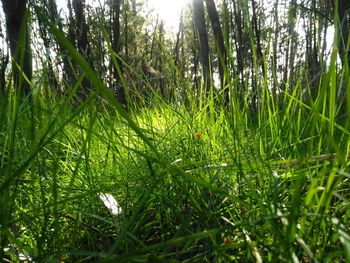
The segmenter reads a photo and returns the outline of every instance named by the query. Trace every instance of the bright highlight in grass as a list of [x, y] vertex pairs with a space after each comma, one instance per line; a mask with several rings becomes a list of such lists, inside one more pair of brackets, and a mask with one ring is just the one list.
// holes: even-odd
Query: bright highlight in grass
[[116, 216], [120, 215], [122, 213], [122, 209], [118, 203], [113, 195], [108, 193], [99, 193], [99, 197], [100, 199], [104, 204], [107, 208], [111, 214], [111, 215]]

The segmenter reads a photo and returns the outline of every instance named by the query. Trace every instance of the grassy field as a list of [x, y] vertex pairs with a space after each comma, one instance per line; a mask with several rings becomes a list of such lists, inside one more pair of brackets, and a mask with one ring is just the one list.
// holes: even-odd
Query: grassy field
[[[247, 112], [230, 109], [208, 110], [207, 105], [189, 108], [158, 101], [155, 107], [148, 107], [137, 113], [128, 113], [126, 118], [111, 105], [95, 104], [93, 98], [78, 107], [71, 107], [69, 97], [50, 103], [41, 99], [35, 100], [33, 107], [10, 96], [1, 110], [1, 202], [1, 244], [6, 244], [4, 257], [16, 261], [25, 256], [37, 262], [129, 261], [148, 262], [173, 260], [196, 261], [305, 261], [350, 261], [349, 210], [348, 128], [337, 123], [326, 108], [309, 107], [301, 103], [297, 96], [285, 94], [284, 108], [271, 111], [267, 105], [261, 105], [257, 124], [251, 124]], [[99, 197], [103, 192], [114, 195], [122, 210], [118, 215], [111, 215]]]
[[[271, 95], [268, 81], [263, 81], [261, 99], [256, 113], [250, 113], [248, 99], [240, 104], [233, 91], [229, 107], [219, 104], [212, 96], [199, 102], [194, 99], [185, 105], [165, 102], [155, 93], [154, 99], [142, 108], [131, 107], [127, 113], [78, 53], [56, 31], [56, 35], [65, 44], [71, 55], [92, 81], [97, 90], [85, 102], [76, 103], [75, 93], [79, 83], [60, 98], [39, 95], [40, 82], [34, 85], [33, 101], [23, 100], [14, 92], [1, 99], [0, 118], [0, 181], [1, 259], [10, 262], [28, 261], [43, 262], [165, 262], [169, 261], [212, 262], [260, 262], [264, 261], [287, 262], [350, 262], [350, 228], [349, 149], [349, 123], [336, 95], [340, 80], [349, 75], [346, 71], [338, 72], [334, 58], [327, 72], [322, 76], [317, 99], [305, 103], [302, 94], [310, 88], [300, 80], [289, 92], [281, 92], [275, 99]], [[121, 208], [113, 215], [99, 198], [111, 193]], [[346, 87], [347, 101], [350, 95], [349, 87]]]

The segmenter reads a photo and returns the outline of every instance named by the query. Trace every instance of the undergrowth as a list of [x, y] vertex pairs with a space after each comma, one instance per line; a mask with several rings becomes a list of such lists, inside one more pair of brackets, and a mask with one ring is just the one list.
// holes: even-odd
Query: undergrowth
[[[38, 262], [59, 260], [67, 262], [86, 261], [163, 261], [172, 260], [195, 261], [289, 261], [297, 258], [302, 261], [313, 260], [341, 261], [349, 258], [349, 199], [347, 155], [341, 152], [327, 152], [321, 147], [320, 153], [312, 151], [308, 145], [326, 135], [301, 134], [299, 140], [290, 145], [286, 137], [295, 124], [290, 120], [285, 131], [276, 131], [279, 141], [272, 140], [270, 119], [261, 127], [234, 127], [230, 114], [223, 110], [214, 112], [188, 110], [184, 107], [158, 102], [158, 106], [130, 115], [153, 148], [149, 147], [117, 112], [99, 106], [88, 100], [83, 107], [72, 107], [61, 102], [49, 105], [37, 99], [34, 119], [30, 118], [30, 109], [24, 101], [16, 111], [8, 101], [5, 113], [7, 124], [1, 126], [1, 171], [5, 179], [1, 183], [2, 208], [2, 238], [5, 259], [18, 261], [20, 255]], [[99, 199], [100, 193], [111, 193], [116, 199], [123, 211], [117, 215], [111, 215]], [[310, 131], [309, 122], [299, 122], [300, 130]]]

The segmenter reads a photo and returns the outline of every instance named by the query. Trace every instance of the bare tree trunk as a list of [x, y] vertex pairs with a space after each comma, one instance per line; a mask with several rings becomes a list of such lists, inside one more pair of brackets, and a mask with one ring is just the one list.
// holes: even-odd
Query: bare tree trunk
[[[258, 26], [258, 22], [257, 11], [256, 13], [257, 6], [255, 0], [252, 0], [252, 20], [253, 28], [255, 36], [256, 53], [258, 63], [262, 70], [262, 76], [265, 77], [265, 70], [264, 61], [261, 42], [260, 31], [260, 27]], [[257, 113], [259, 99], [261, 95], [261, 91], [262, 90], [258, 89], [260, 83], [259, 82], [257, 76], [260, 76], [259, 72], [252, 72], [252, 93], [251, 107], [253, 114]], [[252, 66], [252, 71], [255, 69], [254, 64], [254, 62]], [[254, 58], [252, 58], [252, 61], [254, 61]]]
[[6, 70], [9, 60], [9, 56], [4, 54], [1, 50], [0, 53], [0, 96], [4, 96], [6, 92], [6, 80], [5, 76]]
[[[348, 45], [349, 41], [350, 27], [350, 0], [335, 0], [332, 1], [334, 9], [337, 11], [338, 19], [338, 25], [335, 25], [336, 30], [338, 30], [339, 39], [338, 40], [338, 53], [340, 58], [342, 62], [343, 67], [350, 67], [350, 50]], [[343, 116], [348, 116], [347, 112], [350, 108], [350, 101], [347, 99], [345, 104], [344, 100], [347, 98], [346, 93], [346, 86], [349, 85], [347, 77], [344, 82], [344, 84], [339, 87], [338, 94], [339, 103], [341, 106], [340, 111]]]
[[278, 52], [277, 47], [279, 32], [279, 17], [278, 10], [279, 0], [275, 0], [274, 11], [275, 28], [274, 29], [273, 49], [273, 66], [272, 73], [273, 81], [272, 94], [273, 98], [276, 98], [276, 96], [278, 85], [277, 70], [278, 72], [277, 65], [277, 60]]
[[[179, 21], [179, 28], [177, 33], [173, 56], [176, 69], [173, 69], [173, 79], [175, 88], [181, 87], [184, 85], [181, 85], [181, 84], [185, 77], [185, 69], [184, 62], [185, 62], [183, 54], [184, 54], [184, 30], [183, 11], [182, 9]], [[171, 89], [170, 98], [176, 100], [175, 96], [179, 97], [174, 91], [174, 89]], [[184, 99], [183, 95], [181, 98]]]
[[339, 21], [339, 27], [335, 27], [339, 29], [340, 33], [340, 37], [338, 50], [339, 56], [343, 64], [346, 63], [350, 66], [350, 56], [348, 55], [348, 59], [349, 60], [345, 61], [346, 54], [348, 54], [347, 45], [349, 38], [350, 16], [350, 1], [348, 0], [335, 0], [334, 5], [335, 6], [336, 6], [336, 2], [338, 2], [337, 13]]
[[[41, 63], [46, 64], [47, 72], [48, 83], [48, 87], [53, 88], [53, 90], [57, 91], [58, 86], [58, 82], [53, 69], [53, 62], [51, 58], [51, 51], [53, 44], [53, 42], [48, 32], [47, 28], [45, 24], [42, 20], [40, 16], [38, 16], [39, 31], [44, 44], [45, 52], [45, 58], [42, 58], [43, 62]], [[44, 0], [43, 3], [43, 7], [46, 11], [49, 17], [52, 22], [55, 22], [57, 18], [54, 14], [57, 14], [57, 8], [55, 2], [52, 0], [46, 1], [48, 0]], [[56, 10], [56, 13], [55, 12], [54, 10]]]
[[[30, 86], [27, 82], [22, 76], [21, 72], [23, 69], [23, 72], [30, 81], [32, 77], [32, 64], [30, 46], [30, 41], [28, 29], [28, 14], [26, 14], [26, 10], [27, 0], [16, 0], [18, 1], [10, 0], [1, 0], [6, 19], [6, 23], [7, 33], [10, 45], [11, 54], [13, 62], [12, 65], [13, 69], [14, 81], [15, 87], [20, 86], [21, 91], [24, 95], [28, 95], [31, 91]], [[16, 64], [21, 65], [21, 70], [18, 71]]]
[[[121, 48], [120, 33], [120, 23], [121, 15], [120, 17], [121, 9], [121, 1], [119, 0], [113, 0], [112, 5], [112, 40], [112, 48], [116, 55], [117, 65], [113, 65], [113, 79], [114, 77], [113, 83], [116, 89], [116, 93], [118, 101], [127, 108], [127, 102], [125, 90], [125, 87], [123, 87], [120, 80], [123, 68], [122, 67], [122, 62], [119, 57], [120, 55]], [[118, 69], [117, 67], [119, 67], [119, 71]]]
[[294, 71], [294, 61], [296, 50], [295, 50], [297, 38], [296, 37], [295, 27], [296, 15], [296, 0], [290, 0], [288, 14], [288, 36], [292, 36], [288, 38], [285, 50], [285, 63], [283, 75], [283, 80], [281, 84], [282, 85], [284, 85], [283, 89], [288, 92], [290, 87], [294, 86], [293, 85], [292, 80], [288, 80], [288, 72], [291, 77]]
[[225, 92], [225, 101], [227, 105], [229, 102], [229, 91], [227, 85], [227, 81], [225, 78], [225, 71], [227, 68], [227, 58], [225, 44], [222, 30], [218, 12], [214, 1], [212, 0], [205, 0], [208, 14], [209, 18], [211, 22], [213, 32], [217, 48], [218, 60], [218, 65], [220, 81], [221, 89], [225, 89], [224, 94]]
[[170, 86], [166, 87], [165, 82], [164, 84], [164, 79], [162, 76], [162, 58], [161, 51], [162, 53], [162, 48], [160, 43], [163, 43], [164, 39], [164, 23], [162, 20], [161, 22], [158, 29], [158, 34], [157, 51], [155, 61], [155, 68], [158, 76], [154, 76], [157, 78], [156, 80], [159, 85], [159, 91], [163, 98], [168, 99], [169, 97], [169, 93], [167, 89], [168, 88], [172, 88]]
[[[199, 56], [197, 52], [198, 51], [197, 47], [193, 42], [192, 46], [192, 50], [193, 62], [192, 60], [193, 66], [193, 71], [191, 75], [193, 76], [193, 86], [194, 86], [196, 90], [196, 94], [199, 94], [199, 86], [200, 84], [198, 80], [199, 78], [198, 74], [199, 62]], [[194, 24], [193, 27], [193, 39], [196, 39], [196, 32]]]
[[174, 51], [174, 63], [178, 68], [179, 66], [180, 48], [180, 47], [183, 40], [184, 34], [184, 29], [183, 16], [183, 12], [181, 12], [180, 18], [179, 29], [176, 36], [176, 39]]
[[[311, 93], [311, 99], [316, 99], [318, 92], [318, 86], [320, 79], [321, 71], [322, 71], [318, 55], [317, 39], [316, 35], [317, 35], [316, 31], [317, 31], [315, 22], [315, 18], [313, 14], [309, 14], [309, 23], [306, 35], [306, 41], [307, 45], [306, 50], [307, 50], [306, 54], [306, 58], [308, 69], [308, 76], [310, 85]], [[316, 0], [312, 0], [310, 9], [316, 10]]]
[[262, 69], [263, 76], [265, 76], [265, 69], [264, 65], [262, 47], [261, 42], [260, 29], [258, 25], [258, 20], [256, 10], [257, 6], [255, 0], [252, 0], [252, 14], [253, 12], [252, 21], [254, 30], [256, 41], [256, 46], [257, 56], [258, 62]]
[[154, 29], [155, 27], [155, 29], [153, 33], [152, 38], [150, 54], [150, 61], [153, 61], [155, 52], [156, 36], [156, 32], [158, 27], [159, 21], [159, 16], [158, 14], [156, 21]]
[[199, 37], [200, 53], [200, 59], [202, 66], [204, 85], [207, 92], [209, 93], [210, 88], [212, 84], [211, 65], [209, 58], [209, 48], [207, 31], [204, 13], [203, 0], [193, 0], [194, 19], [194, 23], [197, 33], [198, 39]]
[[124, 4], [124, 39], [125, 57], [125, 61], [128, 62], [129, 58], [129, 53], [128, 48], [129, 44], [129, 40], [128, 23], [129, 25], [128, 18], [128, 13], [130, 8], [129, 7], [129, 1], [125, 1]]
[[240, 99], [239, 100], [242, 106], [243, 104], [243, 99], [245, 91], [244, 88], [244, 68], [243, 49], [244, 45], [243, 40], [243, 31], [242, 12], [240, 6], [240, 2], [236, 3], [236, 0], [232, 0], [233, 4], [234, 22], [232, 20], [232, 22], [231, 28], [235, 28], [234, 35], [236, 41], [235, 42], [236, 51], [237, 55], [237, 60], [238, 82], [241, 90], [237, 90], [237, 94], [236, 96]]
[[[88, 31], [88, 26], [86, 22], [84, 10], [85, 6], [85, 0], [73, 0], [72, 2], [73, 8], [75, 15], [76, 26], [77, 38], [77, 45], [79, 52], [85, 56], [91, 67], [93, 66], [92, 61], [90, 55], [91, 54], [87, 35]], [[88, 78], [84, 78], [82, 82], [83, 89], [79, 90], [78, 89], [78, 93], [82, 99], [86, 99], [91, 89], [91, 83]]]
[[[73, 85], [75, 79], [77, 67], [75, 61], [71, 60], [69, 55], [65, 48], [61, 46], [60, 47], [60, 51], [62, 52], [63, 56], [64, 76], [69, 86]], [[72, 0], [68, 0], [67, 2], [68, 12], [68, 38], [71, 43], [76, 47], [77, 46], [76, 41], [77, 36], [76, 35], [77, 33], [75, 29], [75, 24], [76, 24], [73, 13]], [[61, 30], [63, 30], [63, 26], [60, 22], [58, 25]]]
[[[9, 62], [9, 56], [4, 50], [0, 48], [0, 96], [3, 97], [5, 96], [6, 92], [6, 69]], [[0, 35], [2, 35], [2, 32], [1, 27], [2, 29], [1, 21], [0, 22]], [[3, 45], [4, 49], [6, 48], [5, 45]], [[1, 36], [0, 40], [2, 38]]]

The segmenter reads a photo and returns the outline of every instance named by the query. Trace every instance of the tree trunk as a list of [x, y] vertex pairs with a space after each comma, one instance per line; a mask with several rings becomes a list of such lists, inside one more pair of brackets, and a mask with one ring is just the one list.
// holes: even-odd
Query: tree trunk
[[[339, 39], [338, 40], [338, 53], [340, 58], [342, 62], [343, 67], [350, 67], [350, 55], [348, 43], [349, 42], [350, 20], [350, 0], [334, 0], [333, 6], [337, 12], [338, 17], [339, 21], [338, 20], [338, 25], [335, 25], [336, 30], [338, 30]], [[338, 94], [339, 104], [341, 105], [340, 112], [343, 116], [348, 116], [347, 111], [350, 107], [350, 101], [346, 99], [346, 104], [344, 101], [346, 97], [346, 89], [345, 87], [349, 85], [346, 77], [344, 83], [340, 88], [339, 86]]]
[[0, 96], [3, 97], [6, 93], [6, 80], [5, 75], [7, 66], [9, 61], [9, 57], [6, 53], [6, 56], [2, 50], [0, 50]]
[[[348, 53], [347, 46], [347, 44], [349, 40], [350, 12], [350, 1], [348, 0], [338, 0], [338, 4], [337, 13], [339, 21], [339, 27], [335, 27], [340, 31], [340, 37], [338, 50], [339, 56], [343, 64], [346, 63], [350, 66], [350, 57], [348, 54], [348, 58], [345, 62], [345, 58]], [[334, 6], [336, 6], [336, 4], [337, 0], [335, 0]]]
[[279, 32], [279, 15], [278, 10], [279, 0], [275, 0], [274, 9], [274, 18], [275, 22], [274, 31], [273, 50], [273, 66], [272, 73], [273, 81], [272, 94], [273, 98], [276, 98], [277, 91], [278, 85], [278, 79], [277, 75], [278, 75], [277, 63], [277, 59], [278, 53], [277, 47]]
[[181, 12], [180, 18], [179, 29], [176, 36], [176, 39], [174, 51], [174, 63], [179, 69], [179, 65], [180, 49], [183, 39], [184, 35], [184, 29], [183, 16], [183, 12]]
[[[258, 22], [257, 11], [256, 13], [257, 6], [255, 0], [252, 0], [252, 23], [256, 42], [254, 43], [256, 47], [251, 46], [253, 47], [251, 49], [256, 48], [256, 58], [258, 63], [262, 70], [262, 75], [264, 79], [266, 71], [265, 70], [264, 61], [261, 42], [260, 33], [260, 27], [258, 26]], [[261, 94], [261, 90], [257, 88], [259, 88], [259, 82], [257, 76], [260, 76], [259, 72], [254, 72], [255, 70], [254, 63], [252, 63], [252, 93], [251, 107], [253, 114], [257, 114], [258, 105]], [[252, 61], [253, 62], [254, 61], [254, 57], [252, 57]], [[252, 51], [252, 56], [253, 56], [254, 53]]]
[[[197, 46], [194, 41], [192, 44], [192, 48], [191, 48], [193, 60], [192, 62], [193, 64], [193, 69], [191, 75], [192, 77], [193, 75], [193, 85], [195, 89], [197, 95], [199, 94], [200, 86], [199, 75], [198, 71], [199, 65], [199, 56]], [[194, 27], [193, 30], [193, 39], [196, 39], [196, 31]]]
[[[53, 42], [51, 37], [49, 33], [48, 32], [46, 25], [42, 20], [40, 16], [38, 16], [39, 32], [42, 39], [45, 50], [45, 56], [46, 57], [42, 58], [42, 62], [45, 66], [46, 64], [47, 71], [48, 87], [46, 88], [53, 88], [53, 90], [57, 91], [58, 86], [58, 82], [53, 69], [53, 62], [51, 58], [51, 51], [53, 46]], [[53, 14], [57, 14], [57, 8], [55, 3], [53, 0], [45, 1], [47, 0], [43, 1], [43, 8], [46, 9], [46, 13], [47, 11], [49, 17], [52, 22], [56, 21], [57, 17]], [[54, 13], [54, 10], [56, 10], [56, 13]]]
[[171, 89], [170, 85], [166, 86], [164, 82], [164, 80], [162, 72], [163, 65], [161, 64], [163, 63], [162, 56], [162, 48], [161, 43], [165, 42], [164, 41], [164, 37], [165, 33], [164, 28], [164, 23], [165, 22], [161, 21], [158, 28], [158, 32], [157, 51], [155, 61], [155, 68], [158, 73], [155, 80], [156, 80], [159, 86], [159, 89], [161, 96], [167, 100], [169, 99], [169, 93], [170, 95], [169, 89]]
[[[0, 48], [0, 96], [3, 97], [5, 96], [6, 92], [6, 79], [5, 74], [6, 76], [6, 70], [9, 60], [9, 56], [4, 50]], [[2, 22], [0, 19], [0, 40], [2, 37]], [[6, 48], [3, 44], [4, 49]]]
[[[321, 74], [322, 70], [319, 58], [318, 51], [317, 35], [317, 31], [314, 14], [310, 14], [308, 20], [308, 26], [306, 32], [306, 58], [308, 73], [308, 80], [310, 84], [311, 100], [316, 100], [318, 93], [318, 88]], [[312, 0], [311, 3], [310, 9], [316, 10], [316, 0]], [[309, 100], [309, 97], [305, 98]]]
[[296, 0], [290, 0], [289, 6], [288, 9], [288, 36], [292, 36], [287, 39], [287, 43], [285, 49], [285, 58], [283, 76], [281, 85], [285, 85], [281, 89], [286, 90], [284, 91], [288, 92], [290, 88], [288, 87], [293, 87], [293, 80], [288, 80], [288, 76], [292, 77], [294, 72], [294, 60], [296, 55], [297, 39], [297, 33], [295, 32], [296, 18]]
[[244, 48], [243, 31], [243, 27], [244, 23], [241, 9], [240, 4], [240, 2], [236, 3], [236, 0], [232, 0], [233, 6], [233, 12], [234, 18], [231, 22], [231, 27], [236, 30], [234, 30], [234, 35], [235, 41], [234, 41], [236, 49], [237, 57], [237, 77], [240, 89], [237, 89], [235, 94], [239, 99], [239, 101], [243, 107], [244, 101], [245, 92], [244, 69]]
[[209, 48], [207, 31], [204, 13], [203, 0], [193, 0], [194, 20], [195, 29], [196, 29], [200, 47], [200, 59], [202, 66], [204, 86], [208, 94], [212, 84], [211, 65], [209, 58]]
[[[86, 22], [84, 10], [85, 6], [85, 0], [73, 0], [72, 3], [75, 16], [76, 25], [77, 39], [77, 46], [80, 53], [86, 58], [92, 68], [92, 61], [90, 55], [91, 54], [88, 39], [87, 32], [88, 34], [88, 26]], [[87, 98], [90, 92], [91, 88], [91, 83], [88, 78], [84, 78], [82, 82], [82, 89], [78, 90], [78, 93], [80, 97], [84, 100]]]
[[[120, 75], [122, 72], [122, 63], [118, 56], [120, 56], [120, 21], [121, 1], [119, 0], [113, 0], [112, 5], [112, 39], [111, 38], [112, 44], [112, 48], [114, 52], [117, 56], [116, 58], [117, 62], [117, 65], [113, 65], [113, 85], [115, 85], [117, 98], [120, 103], [126, 107], [127, 105], [126, 93], [125, 92], [125, 87], [123, 87], [120, 80], [121, 76]], [[119, 67], [119, 72], [117, 68], [117, 67]]]
[[[14, 86], [19, 87], [21, 91], [24, 95], [28, 95], [31, 91], [30, 85], [22, 76], [22, 71], [30, 81], [32, 77], [32, 65], [30, 47], [30, 42], [28, 28], [28, 15], [26, 5], [28, 0], [2, 0], [3, 10], [5, 14], [6, 19], [6, 23], [7, 33], [10, 45], [11, 54], [13, 63], [12, 63], [14, 79]], [[21, 66], [21, 70], [18, 70], [16, 63]]]
[[225, 92], [226, 104], [228, 104], [229, 100], [228, 89], [227, 85], [227, 81], [225, 78], [225, 70], [227, 67], [227, 60], [225, 44], [218, 13], [215, 3], [213, 0], [205, 0], [206, 2], [207, 11], [210, 19], [214, 36], [217, 48], [218, 60], [218, 66], [220, 81], [221, 89], [225, 88]]
[[252, 0], [252, 14], [253, 14], [252, 18], [252, 22], [254, 30], [256, 41], [256, 46], [257, 58], [262, 70], [263, 76], [265, 76], [265, 69], [264, 65], [262, 47], [261, 42], [260, 29], [258, 25], [258, 20], [256, 10], [257, 5], [256, 4], [255, 0]]
[[[176, 68], [173, 69], [173, 77], [174, 87], [179, 87], [183, 86], [183, 81], [185, 78], [185, 67], [184, 65], [186, 60], [183, 55], [184, 53], [184, 26], [183, 9], [181, 12], [179, 24], [179, 28], [177, 34], [176, 39], [173, 56]], [[174, 90], [175, 89], [171, 89], [170, 99], [175, 99], [180, 97], [174, 91]], [[184, 99], [183, 94], [180, 98]]]
[[[9, 62], [9, 56], [4, 50], [0, 48], [0, 96], [3, 97], [5, 96], [6, 92], [6, 69]], [[0, 40], [2, 37], [2, 22], [0, 19]], [[3, 44], [4, 49], [6, 48]]]
[[128, 17], [128, 13], [130, 10], [129, 5], [129, 1], [125, 1], [124, 4], [124, 39], [125, 43], [124, 44], [125, 53], [125, 58], [124, 58], [127, 63], [128, 63], [129, 59], [129, 52], [128, 50], [129, 40], [128, 25], [129, 27]]

